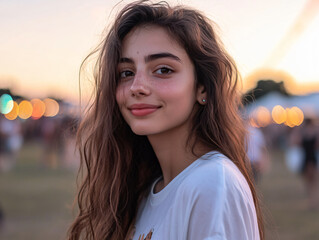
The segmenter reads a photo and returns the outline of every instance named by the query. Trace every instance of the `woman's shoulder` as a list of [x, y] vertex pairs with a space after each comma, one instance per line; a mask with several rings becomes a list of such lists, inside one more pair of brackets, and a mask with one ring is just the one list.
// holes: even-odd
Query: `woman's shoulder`
[[[184, 180], [177, 193], [179, 206], [187, 215], [187, 209], [191, 209], [188, 216], [189, 220], [189, 229], [190, 239], [215, 239], [215, 237], [219, 239], [259, 239], [258, 234], [258, 226], [255, 207], [251, 191], [247, 182], [235, 164], [227, 157], [219, 153], [206, 156], [197, 160], [196, 165]], [[202, 236], [198, 237], [200, 233]]]
[[222, 154], [218, 152], [211, 152], [206, 154], [197, 160], [196, 161], [196, 165], [184, 180], [181, 186], [182, 190], [184, 187], [188, 193], [194, 194], [195, 192], [200, 193], [205, 195], [209, 195], [213, 194], [215, 197], [217, 192], [219, 196], [224, 196], [220, 193], [229, 193], [235, 191], [240, 192], [246, 194], [250, 194], [250, 189], [246, 180], [240, 171], [237, 167], [229, 158]]

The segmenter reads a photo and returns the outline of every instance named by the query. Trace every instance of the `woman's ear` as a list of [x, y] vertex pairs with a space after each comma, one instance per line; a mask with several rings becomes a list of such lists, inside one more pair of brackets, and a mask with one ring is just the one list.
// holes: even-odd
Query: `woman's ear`
[[197, 100], [199, 104], [204, 105], [207, 103], [207, 94], [204, 86], [203, 85], [199, 85], [197, 89]]

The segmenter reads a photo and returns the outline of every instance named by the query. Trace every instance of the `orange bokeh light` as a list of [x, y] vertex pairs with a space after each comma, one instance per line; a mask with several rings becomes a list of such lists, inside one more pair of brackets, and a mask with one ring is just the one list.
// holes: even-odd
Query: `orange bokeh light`
[[59, 106], [58, 102], [52, 99], [48, 98], [44, 99], [43, 101], [45, 105], [45, 109], [44, 116], [49, 117], [53, 117], [57, 115], [59, 111]]
[[19, 112], [19, 108], [18, 104], [14, 101], [13, 102], [13, 107], [11, 111], [9, 113], [5, 114], [5, 117], [9, 120], [15, 120], [18, 116]]
[[269, 110], [267, 108], [260, 106], [262, 107], [258, 107], [255, 113], [255, 117], [257, 125], [260, 127], [265, 127], [271, 123], [271, 116]]
[[291, 108], [287, 108], [286, 110], [287, 116], [286, 125], [290, 127], [293, 127], [301, 125], [304, 119], [304, 115], [302, 111], [302, 110], [297, 107], [293, 107]]
[[32, 105], [29, 101], [25, 100], [24, 99], [21, 103], [20, 101], [19, 107], [19, 111], [18, 116], [22, 119], [29, 119], [27, 118], [31, 117], [33, 109]]
[[272, 119], [273, 119], [275, 123], [280, 124], [284, 123], [286, 121], [287, 117], [285, 109], [281, 106], [280, 105], [276, 105], [273, 109], [271, 115], [272, 115]]
[[33, 107], [32, 116], [33, 119], [38, 119], [42, 117], [44, 115], [46, 107], [45, 108], [45, 103], [39, 99], [32, 99], [31, 102]]

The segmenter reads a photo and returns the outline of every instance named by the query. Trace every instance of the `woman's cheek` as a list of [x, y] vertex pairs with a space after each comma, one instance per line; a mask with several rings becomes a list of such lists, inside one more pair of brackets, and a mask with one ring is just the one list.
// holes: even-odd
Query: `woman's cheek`
[[117, 103], [119, 106], [120, 107], [123, 103], [124, 101], [125, 103], [125, 89], [123, 85], [121, 84], [117, 87], [116, 92], [116, 99]]

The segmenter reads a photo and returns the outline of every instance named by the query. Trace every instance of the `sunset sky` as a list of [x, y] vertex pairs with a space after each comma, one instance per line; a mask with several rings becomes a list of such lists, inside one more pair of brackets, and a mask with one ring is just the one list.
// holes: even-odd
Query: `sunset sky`
[[[112, 17], [122, 6], [131, 1], [122, 1], [112, 10], [118, 1], [103, 0], [30, 0], [26, 1], [18, 0], [0, 0], [0, 88], [10, 88], [16, 94], [20, 94], [30, 98], [51, 96], [64, 98], [76, 102], [78, 98], [79, 74], [79, 67], [83, 59], [97, 44], [103, 36], [103, 29], [112, 21]], [[227, 49], [236, 61], [244, 79], [248, 78], [259, 69], [267, 68], [285, 72], [294, 78], [298, 89], [319, 91], [319, 0], [314, 0], [187, 0], [182, 3], [204, 11], [219, 27], [219, 32]], [[87, 83], [83, 83], [84, 91], [89, 88]], [[183, 1], [168, 1], [172, 3], [180, 3]]]

